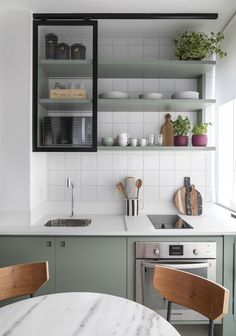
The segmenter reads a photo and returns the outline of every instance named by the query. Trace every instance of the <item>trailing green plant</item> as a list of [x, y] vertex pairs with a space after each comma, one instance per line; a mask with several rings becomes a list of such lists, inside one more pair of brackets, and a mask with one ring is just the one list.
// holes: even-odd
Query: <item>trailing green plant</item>
[[208, 123], [200, 123], [194, 126], [192, 130], [192, 134], [197, 135], [206, 135], [208, 131], [208, 126], [212, 125], [212, 123], [210, 122]]
[[206, 57], [210, 57], [211, 55], [215, 54], [222, 58], [228, 54], [222, 50], [220, 44], [224, 38], [224, 34], [221, 32], [215, 33], [211, 32], [209, 36], [205, 33], [201, 32], [186, 31], [181, 33], [178, 38], [174, 39], [176, 49], [175, 54], [180, 60], [200, 60]]
[[178, 115], [176, 120], [173, 122], [173, 126], [175, 135], [188, 135], [191, 129], [191, 123], [189, 118], [187, 117], [185, 117], [185, 118], [180, 115]]

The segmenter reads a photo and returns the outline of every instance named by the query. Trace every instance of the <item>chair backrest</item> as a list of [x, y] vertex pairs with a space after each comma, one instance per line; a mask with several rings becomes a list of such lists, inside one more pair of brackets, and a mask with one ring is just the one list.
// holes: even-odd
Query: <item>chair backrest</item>
[[0, 300], [3, 300], [20, 296], [27, 295], [31, 295], [47, 282], [49, 278], [48, 263], [46, 260], [45, 262], [29, 263], [25, 264], [21, 264], [0, 268]]
[[214, 320], [222, 318], [227, 314], [228, 310], [229, 291], [222, 286], [214, 282], [193, 274], [175, 269], [162, 266], [156, 266], [154, 273], [153, 286], [159, 291], [161, 295], [169, 301], [186, 307], [194, 310], [202, 314], [211, 320]]

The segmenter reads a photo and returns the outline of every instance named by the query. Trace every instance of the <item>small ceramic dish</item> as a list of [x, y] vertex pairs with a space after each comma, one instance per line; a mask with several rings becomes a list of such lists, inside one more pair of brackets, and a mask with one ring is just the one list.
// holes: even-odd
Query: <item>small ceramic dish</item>
[[148, 93], [140, 94], [139, 97], [141, 99], [162, 99], [162, 95], [163, 96], [161, 93], [151, 92], [153, 93]]
[[177, 92], [172, 95], [172, 99], [199, 99], [199, 92], [195, 91], [183, 91], [181, 92]]
[[99, 94], [99, 98], [104, 99], [125, 99], [129, 98], [129, 97], [128, 93], [119, 91], [109, 91], [111, 92], [106, 92]]
[[103, 137], [102, 140], [102, 144], [105, 146], [113, 146], [114, 144], [114, 138], [112, 137]]

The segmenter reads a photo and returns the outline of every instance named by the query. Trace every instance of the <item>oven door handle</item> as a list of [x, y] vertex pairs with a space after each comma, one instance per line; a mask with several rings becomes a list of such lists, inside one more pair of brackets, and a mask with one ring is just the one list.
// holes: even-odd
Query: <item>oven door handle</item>
[[186, 269], [191, 269], [208, 268], [210, 265], [211, 264], [207, 262], [205, 263], [201, 263], [183, 264], [170, 264], [154, 263], [150, 263], [144, 262], [142, 263], [145, 268], [155, 268], [155, 266], [161, 266], [168, 267], [176, 269], [181, 269], [179, 270]]

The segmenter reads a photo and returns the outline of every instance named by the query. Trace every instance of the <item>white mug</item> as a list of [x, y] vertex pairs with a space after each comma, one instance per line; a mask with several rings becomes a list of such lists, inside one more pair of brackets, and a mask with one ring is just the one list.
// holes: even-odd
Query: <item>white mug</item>
[[138, 139], [134, 138], [133, 138], [130, 140], [131, 146], [137, 146], [138, 143]]
[[147, 145], [147, 139], [143, 138], [144, 139], [140, 139], [140, 146], [144, 147], [145, 146]]
[[128, 134], [126, 133], [122, 133], [117, 136], [118, 141], [118, 145], [121, 146], [127, 146], [130, 142], [130, 140], [128, 138]]

